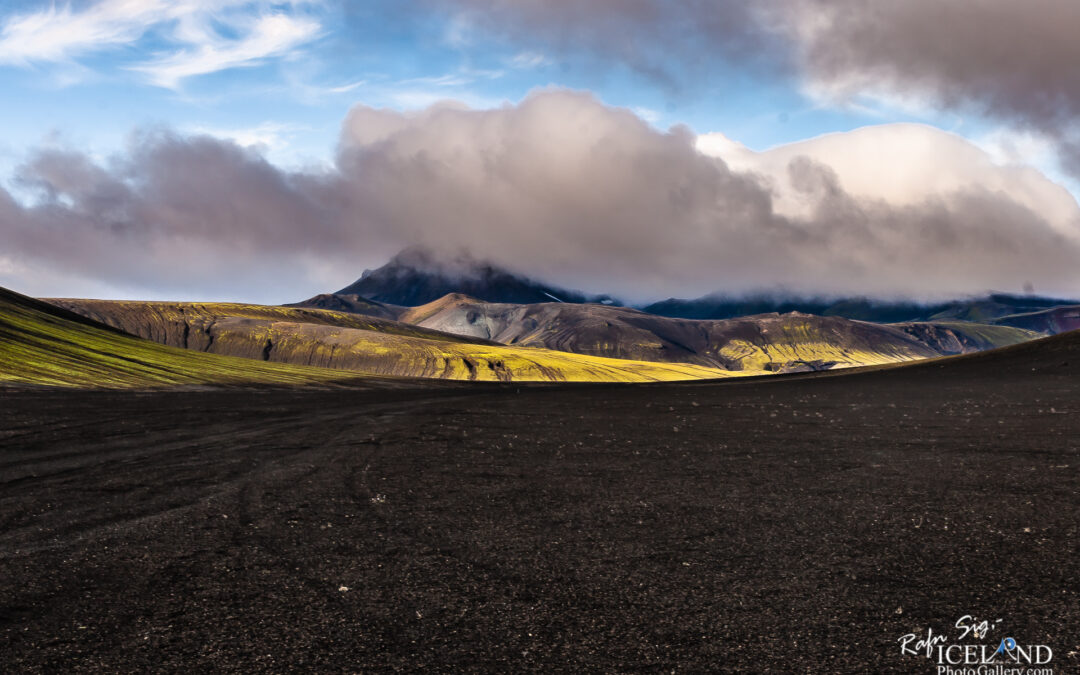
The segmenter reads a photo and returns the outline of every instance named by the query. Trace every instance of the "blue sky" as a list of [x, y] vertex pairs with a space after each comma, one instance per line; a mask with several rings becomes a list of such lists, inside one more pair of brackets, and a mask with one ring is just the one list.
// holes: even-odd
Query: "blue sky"
[[[790, 79], [728, 72], [699, 89], [678, 91], [624, 69], [579, 68], [550, 53], [493, 39], [470, 29], [452, 11], [405, 11], [388, 2], [366, 2], [354, 9], [322, 3], [241, 3], [222, 12], [206, 11], [215, 4], [190, 2], [188, 10], [171, 18], [164, 10], [131, 11], [103, 27], [83, 25], [85, 32], [112, 33], [79, 39], [79, 24], [93, 23], [93, 8], [111, 3], [5, 2], [0, 20], [11, 43], [13, 27], [34, 21], [60, 26], [50, 45], [16, 44], [0, 49], [0, 89], [11, 104], [0, 107], [0, 144], [7, 169], [30, 149], [43, 143], [69, 143], [100, 156], [122, 149], [126, 137], [134, 128], [168, 126], [177, 130], [230, 135], [244, 143], [261, 142], [270, 158], [283, 165], [330, 161], [340, 124], [349, 107], [356, 102], [405, 110], [422, 108], [439, 99], [454, 99], [479, 108], [519, 101], [536, 87], [559, 86], [592, 91], [608, 104], [629, 107], [660, 128], [685, 123], [698, 132], [718, 131], [758, 149], [822, 134], [886, 121], [924, 121], [974, 136], [985, 133], [987, 125], [952, 114], [914, 114], [897, 109], [823, 105], [804, 96]], [[281, 42], [253, 47], [248, 59], [222, 57], [199, 64], [199, 50], [230, 51], [257, 37], [254, 24], [269, 17], [283, 21]], [[202, 35], [184, 38], [184, 23], [201, 24]]]
[[[674, 250], [654, 254], [656, 272], [642, 277], [636, 253], [607, 250], [577, 260], [570, 252], [554, 252], [541, 262], [513, 247], [543, 241], [554, 214], [601, 230], [577, 227], [582, 250], [601, 240], [620, 238], [660, 246], [641, 232], [675, 223], [703, 237], [691, 250], [734, 256], [741, 232], [802, 230], [822, 238], [821, 253], [867, 276], [896, 257], [893, 279], [870, 290], [880, 295], [935, 295], [1017, 287], [1035, 278], [1037, 288], [1080, 293], [1072, 277], [1047, 268], [1043, 252], [1017, 266], [1010, 254], [1045, 235], [1075, 242], [1080, 225], [1073, 154], [1080, 145], [1071, 110], [1080, 110], [1080, 87], [1072, 79], [1076, 41], [1059, 28], [1080, 19], [1071, 9], [1040, 0], [1027, 7], [996, 0], [997, 11], [952, 10], [930, 0], [898, 4], [811, 0], [700, 3], [687, 0], [554, 0], [260, 1], [238, 0], [83, 0], [71, 3], [19, 1], [0, 4], [0, 186], [19, 206], [1, 227], [16, 245], [0, 251], [0, 281], [37, 294], [270, 299], [333, 289], [402, 246], [454, 237], [465, 247], [533, 275], [558, 275], [588, 290], [624, 292], [646, 300], [727, 288], [735, 292], [796, 286], [806, 293], [839, 294], [866, 284], [827, 278], [830, 264], [805, 264], [793, 238], [771, 250], [793, 249], [778, 272], [724, 276], [702, 259], [694, 268]], [[770, 224], [748, 220], [734, 233], [700, 232], [700, 223], [739, 212], [731, 186], [662, 186], [647, 172], [612, 189], [609, 213], [582, 212], [583, 194], [555, 194], [550, 214], [506, 213], [493, 200], [512, 188], [525, 201], [551, 186], [532, 173], [510, 185], [500, 176], [446, 188], [443, 203], [404, 221], [413, 194], [430, 187], [430, 171], [454, 167], [470, 134], [488, 134], [494, 118], [505, 136], [480, 149], [489, 163], [519, 142], [512, 129], [535, 128], [526, 111], [602, 116], [582, 138], [578, 167], [548, 166], [556, 174], [588, 165], [603, 134], [614, 134], [647, 155], [630, 159], [643, 167], [660, 160], [653, 145], [685, 137], [664, 133], [679, 124], [690, 128], [699, 152], [759, 184]], [[253, 261], [246, 274], [222, 273], [196, 288], [156, 277], [152, 266], [125, 265], [178, 240], [195, 251], [220, 251], [224, 240], [257, 241], [258, 223], [242, 222], [243, 205], [203, 204], [191, 193], [192, 207], [161, 203], [157, 197], [185, 180], [154, 163], [169, 153], [168, 134], [183, 140], [205, 135], [244, 148], [244, 171], [273, 175], [278, 196], [298, 212], [296, 230], [319, 233], [302, 259], [250, 243], [251, 260], [275, 260], [298, 270], [290, 277], [269, 274]], [[985, 240], [1016, 237], [969, 267], [1008, 270], [985, 278], [913, 269], [939, 253], [925, 248], [980, 235], [970, 199], [975, 192], [1017, 207], [1016, 226]], [[862, 241], [875, 240], [880, 250], [853, 253], [852, 242], [837, 245], [823, 197], [807, 201], [805, 180], [795, 178], [799, 157], [821, 166], [858, 209]], [[356, 185], [373, 177], [348, 171], [338, 159], [350, 151], [366, 165], [397, 160], [403, 147], [412, 163], [430, 162], [428, 174], [395, 173], [397, 191], [355, 202]], [[618, 203], [658, 189], [714, 195], [698, 212], [658, 211], [636, 230], [620, 221]], [[82, 237], [105, 252], [121, 246], [128, 254], [71, 270], [62, 257], [49, 253], [48, 237]], [[912, 209], [941, 210], [946, 234], [912, 224], [912, 241], [886, 244], [885, 223], [912, 220]], [[420, 112], [447, 99], [476, 111], [503, 110], [502, 117], [447, 118]], [[1004, 40], [1005, 62], [983, 38], [1025, 28], [1047, 36], [1041, 45]], [[650, 136], [626, 126], [614, 109], [625, 108], [656, 132]], [[389, 140], [360, 128], [358, 120], [399, 129]], [[138, 244], [111, 220], [122, 211], [126, 226], [147, 231]], [[470, 215], [457, 224], [436, 222], [451, 208]], [[162, 184], [150, 187], [138, 174], [159, 168]], [[525, 106], [529, 93], [549, 92], [546, 103]], [[185, 157], [211, 149], [184, 140]], [[676, 169], [693, 176], [693, 150]], [[599, 255], [606, 260], [603, 275], [586, 268]], [[537, 133], [562, 134], [557, 118]], [[210, 213], [225, 213], [230, 223], [206, 223]], [[370, 116], [368, 109], [386, 109], [391, 116]], [[905, 277], [931, 280], [906, 287]]]

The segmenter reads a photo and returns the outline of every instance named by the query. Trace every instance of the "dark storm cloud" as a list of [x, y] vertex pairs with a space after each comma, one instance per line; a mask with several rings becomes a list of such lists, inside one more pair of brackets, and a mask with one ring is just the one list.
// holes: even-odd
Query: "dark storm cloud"
[[1080, 26], [1080, 4], [1055, 0], [952, 2], [933, 0], [908, 0], [904, 2], [867, 2], [856, 0], [797, 0], [792, 26], [810, 75], [831, 84], [846, 94], [877, 86], [928, 94], [948, 105], [974, 104], [988, 112], [1055, 127], [1071, 123], [1080, 110], [1080, 74], [1074, 66], [1080, 57], [1080, 44], [1075, 35]]
[[840, 98], [881, 91], [924, 98], [946, 107], [969, 110], [1042, 131], [1062, 141], [1064, 163], [1076, 174], [1074, 153], [1078, 130], [1075, 121], [1080, 113], [1080, 71], [1074, 65], [1080, 61], [1080, 4], [1059, 0], [944, 2], [936, 0], [910, 0], [903, 2], [866, 2], [859, 0], [795, 0], [796, 11], [789, 15], [789, 26], [809, 78]]
[[357, 106], [344, 121], [336, 169], [322, 174], [282, 172], [253, 153], [221, 140], [156, 133], [139, 136], [128, 154], [103, 167], [76, 153], [44, 151], [22, 167], [21, 182], [39, 192], [40, 203], [23, 207], [0, 192], [0, 264], [6, 256], [41, 275], [54, 272], [184, 295], [195, 289], [230, 289], [221, 295], [283, 300], [340, 287], [399, 248], [419, 243], [454, 255], [462, 250], [522, 273], [585, 290], [608, 291], [634, 299], [780, 288], [807, 294], [866, 294], [887, 297], [932, 297], [1035, 285], [1040, 291], [1080, 291], [1075, 222], [1070, 234], [1000, 191], [958, 190], [901, 206], [846, 193], [830, 168], [800, 156], [785, 166], [804, 211], [780, 216], [770, 177], [732, 171], [722, 160], [700, 154], [688, 129], [659, 132], [627, 110], [605, 106], [586, 94], [552, 90], [530, 96], [518, 106], [478, 111], [443, 105], [412, 115]]
[[767, 65], [800, 78], [815, 94], [838, 101], [877, 96], [982, 114], [1044, 133], [1059, 142], [1064, 167], [1080, 177], [1080, 130], [1076, 122], [1080, 109], [1080, 3], [1058, 0], [944, 2], [940, 0], [765, 0], [756, 3], [731, 0], [521, 0], [430, 0], [465, 17], [490, 34], [536, 49], [550, 48], [552, 57], [570, 63], [582, 54], [592, 55], [586, 62], [628, 66], [688, 91], [714, 85], [716, 74], [726, 77], [723, 65]]

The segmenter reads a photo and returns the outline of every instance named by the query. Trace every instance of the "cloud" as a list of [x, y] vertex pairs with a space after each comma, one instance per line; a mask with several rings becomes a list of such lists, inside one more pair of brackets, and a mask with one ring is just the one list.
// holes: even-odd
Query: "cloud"
[[175, 47], [151, 61], [132, 65], [128, 69], [144, 73], [155, 85], [174, 88], [185, 78], [233, 68], [258, 65], [270, 58], [281, 57], [321, 35], [321, 26], [315, 18], [298, 11], [307, 1], [286, 3], [288, 11], [272, 11], [279, 4], [250, 0], [100, 0], [77, 10], [68, 5], [8, 16], [0, 25], [0, 64], [27, 66], [38, 63], [78, 65], [74, 61], [80, 57], [138, 44], [154, 32]]
[[326, 92], [334, 94], [341, 94], [350, 92], [368, 83], [364, 80], [359, 80], [346, 84], [337, 86], [327, 87]]
[[976, 3], [943, 3], [932, 0], [912, 0], [900, 3], [870, 3], [853, 0], [792, 0], [793, 9], [786, 22], [793, 34], [810, 82], [835, 97], [854, 97], [864, 92], [887, 91], [927, 96], [941, 104], [951, 106], [976, 105], [996, 115], [1011, 116], [1026, 122], [1060, 125], [1071, 122], [1080, 107], [1080, 76], [1073, 66], [1080, 55], [1074, 29], [1080, 22], [1080, 5], [1054, 0], [1033, 0], [1021, 4], [1007, 0], [986, 0]]
[[180, 50], [157, 60], [129, 68], [134, 71], [144, 73], [152, 84], [167, 88], [176, 88], [185, 78], [241, 67], [251, 67], [261, 65], [269, 58], [282, 56], [290, 53], [298, 47], [315, 39], [320, 34], [320, 24], [312, 19], [291, 17], [283, 14], [272, 14], [258, 17], [252, 24], [244, 36], [238, 39], [227, 39], [215, 35], [203, 36], [193, 48]]
[[684, 127], [660, 132], [629, 110], [605, 106], [587, 94], [552, 89], [535, 93], [517, 105], [479, 111], [449, 104], [409, 113], [355, 106], [343, 122], [336, 167], [327, 173], [284, 173], [253, 152], [222, 140], [157, 133], [138, 137], [127, 154], [103, 166], [76, 153], [43, 150], [21, 169], [22, 184], [39, 196], [38, 204], [21, 205], [0, 191], [0, 236], [17, 255], [11, 263], [40, 276], [48, 269], [178, 297], [214, 292], [237, 298], [278, 302], [340, 287], [403, 247], [419, 244], [454, 255], [462, 250], [525, 274], [590, 291], [610, 291], [638, 301], [706, 293], [784, 289], [798, 294], [936, 298], [996, 289], [1019, 290], [1029, 281], [1039, 292], [1080, 293], [1078, 208], [1034, 170], [999, 165], [978, 148], [950, 134], [908, 125], [887, 125], [754, 154], [716, 136], [698, 137]]
[[1035, 0], [1021, 3], [1004, 0], [958, 3], [918, 0], [887, 2], [793, 0], [784, 24], [793, 36], [809, 89], [822, 98], [847, 100], [861, 96], [921, 99], [942, 108], [971, 111], [1057, 136], [1066, 148], [1078, 138], [1076, 120], [1080, 110], [1080, 74], [1074, 66], [1080, 57], [1080, 41], [1075, 40], [1075, 27], [1080, 25], [1080, 4], [1050, 0]]
[[222, 128], [202, 126], [195, 126], [188, 129], [192, 134], [210, 136], [231, 141], [243, 148], [253, 148], [264, 152], [269, 151], [279, 151], [285, 149], [289, 144], [289, 137], [308, 128], [302, 125], [266, 121], [256, 126], [239, 128]]
[[39, 195], [37, 203], [24, 206], [0, 191], [0, 226], [8, 254], [33, 279], [48, 278], [52, 272], [128, 288], [144, 288], [152, 294], [169, 293], [206, 297], [231, 286], [238, 295], [267, 299], [277, 293], [291, 298], [285, 270], [292, 271], [297, 286], [306, 278], [318, 278], [318, 267], [336, 262], [332, 249], [355, 250], [356, 242], [334, 234], [308, 190], [299, 185], [316, 183], [318, 176], [295, 176], [279, 171], [254, 152], [208, 136], [186, 137], [157, 132], [136, 137], [129, 152], [103, 167], [77, 152], [52, 149], [40, 151], [18, 171], [19, 182]]
[[[655, 131], [630, 111], [605, 107], [586, 95], [555, 91], [532, 96], [517, 107], [484, 112], [441, 107], [411, 116], [357, 106], [343, 125], [341, 171], [363, 179], [350, 182], [360, 204], [381, 203], [391, 194], [414, 195], [379, 210], [384, 230], [433, 247], [464, 246], [475, 254], [539, 276], [636, 296], [701, 293], [724, 289], [736, 292], [779, 286], [806, 293], [938, 296], [1000, 288], [1019, 289], [1029, 278], [1039, 288], [1078, 288], [1069, 256], [1077, 254], [1078, 210], [1068, 194], [1031, 170], [996, 169], [983, 152], [955, 136], [907, 126], [843, 135], [771, 155], [779, 159], [773, 167], [736, 166], [702, 154], [689, 130]], [[953, 183], [932, 184], [949, 173], [942, 167], [920, 181], [909, 178], [941, 164], [951, 164]], [[876, 171], [877, 176], [847, 188], [842, 180]], [[920, 134], [926, 146], [918, 158], [909, 147]], [[906, 172], [910, 183], [902, 190], [891, 182]], [[803, 207], [789, 208], [793, 192]]]
[[54, 5], [42, 10], [8, 17], [0, 29], [0, 63], [22, 65], [40, 61], [52, 62], [65, 61], [84, 53], [134, 43], [152, 25], [158, 21], [165, 8], [162, 2], [129, 2], [122, 0], [105, 0], [79, 12], [73, 11], [70, 5], [61, 7]]
[[835, 105], [858, 106], [875, 100], [891, 107], [917, 111], [946, 110], [977, 114], [1055, 139], [1064, 167], [1080, 177], [1080, 68], [1080, 42], [1075, 35], [1080, 22], [1080, 3], [1058, 0], [946, 2], [939, 0], [766, 0], [752, 3], [735, 0], [596, 0], [585, 3], [566, 0], [427, 0], [487, 34], [522, 48], [559, 55], [566, 65], [630, 69], [689, 94], [727, 78], [731, 69], [764, 68], [773, 76], [787, 76], [813, 98]]
[[552, 60], [543, 54], [529, 51], [525, 51], [515, 54], [510, 61], [511, 67], [518, 69], [532, 69], [547, 66], [552, 64]]
[[1080, 225], [1078, 205], [1071, 193], [1030, 166], [1014, 161], [1018, 152], [999, 150], [994, 154], [958, 135], [922, 124], [896, 123], [871, 126], [783, 145], [761, 152], [755, 152], [717, 133], [701, 135], [696, 146], [704, 153], [721, 158], [734, 170], [752, 172], [766, 177], [774, 192], [774, 204], [778, 212], [793, 216], [803, 216], [816, 204], [794, 185], [794, 177], [787, 168], [802, 156], [829, 168], [841, 189], [855, 199], [882, 201], [893, 207], [912, 207], [931, 198], [944, 198], [960, 192], [981, 190], [1002, 195], [1037, 214], [1061, 234], [1075, 233]]

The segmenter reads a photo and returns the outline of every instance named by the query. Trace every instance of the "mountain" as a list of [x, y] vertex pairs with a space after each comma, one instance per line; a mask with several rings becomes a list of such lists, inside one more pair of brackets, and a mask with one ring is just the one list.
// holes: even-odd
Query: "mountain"
[[973, 353], [1018, 344], [1042, 337], [1043, 333], [1006, 325], [983, 324], [956, 320], [958, 321], [911, 322], [891, 324], [891, 326], [903, 331], [944, 356]]
[[1038, 311], [1064, 305], [1076, 305], [1078, 301], [1044, 297], [991, 294], [984, 297], [925, 304], [910, 302], [877, 301], [865, 298], [824, 299], [787, 299], [764, 296], [750, 296], [738, 298], [714, 294], [691, 300], [671, 299], [645, 306], [644, 311], [662, 316], [699, 319], [723, 319], [756, 314], [776, 312], [781, 313], [796, 312], [882, 323], [894, 323], [931, 320], [940, 321], [957, 320], [977, 322], [986, 322], [1007, 315]]
[[817, 370], [840, 366], [868, 365], [935, 357], [1013, 344], [1038, 337], [1036, 333], [1008, 327], [967, 324], [912, 324], [893, 326], [796, 313], [768, 314], [722, 320], [692, 320], [661, 317], [630, 308], [556, 303], [521, 305], [483, 302], [457, 293], [423, 306], [407, 309], [399, 319], [419, 326], [511, 344], [547, 348], [576, 353], [650, 361], [692, 363], [734, 371], [787, 372], [794, 370]]
[[264, 361], [346, 370], [360, 374], [416, 378], [505, 381], [581, 381], [636, 382], [727, 377], [733, 374], [707, 365], [624, 360], [541, 349], [501, 345], [484, 337], [457, 335], [385, 319], [329, 310], [220, 303], [175, 303], [55, 299], [56, 305], [156, 342], [176, 347]]
[[992, 324], [1017, 327], [1048, 334], [1055, 334], [1080, 329], [1080, 305], [1071, 305], [1031, 312], [1001, 316], [993, 319]]
[[340, 312], [346, 312], [379, 318], [396, 319], [405, 308], [400, 306], [385, 304], [373, 301], [356, 294], [320, 294], [303, 301], [284, 305], [284, 307], [322, 309]]
[[[1029, 340], [1039, 335], [1017, 327], [962, 322], [911, 322], [889, 325], [796, 313], [760, 315], [723, 320], [693, 320], [662, 317], [629, 308], [596, 304], [549, 303], [489, 303], [460, 294], [450, 294], [433, 302], [411, 308], [369, 301], [358, 295], [327, 295], [313, 300], [327, 306], [340, 306], [350, 311], [227, 303], [179, 303], [54, 299], [49, 310], [102, 330], [109, 325], [118, 339], [144, 338], [167, 346], [257, 361], [348, 371], [363, 376], [512, 381], [642, 381], [707, 378], [892, 363], [970, 352]], [[220, 378], [208, 375], [202, 382], [217, 382]], [[35, 361], [51, 362], [43, 352]], [[290, 376], [302, 377], [303, 368]]]
[[[230, 303], [196, 303], [95, 300], [55, 298], [46, 300], [51, 304], [131, 334], [172, 346], [206, 351], [211, 347], [228, 352], [228, 343], [237, 340], [247, 343], [247, 337], [240, 335], [257, 324], [263, 326], [299, 324], [361, 330], [399, 336], [460, 343], [497, 344], [491, 341], [479, 340], [411, 325], [390, 319], [346, 311], [336, 311], [299, 307], [271, 306]], [[367, 310], [374, 306], [367, 303], [354, 303], [354, 308]]]
[[648, 313], [675, 318], [700, 319], [727, 319], [759, 314], [776, 313], [782, 314], [795, 312], [823, 316], [838, 316], [849, 319], [887, 323], [921, 320], [928, 317], [927, 309], [921, 305], [910, 303], [881, 303], [865, 299], [824, 300], [804, 299], [782, 299], [765, 296], [749, 296], [737, 298], [717, 295], [711, 295], [692, 300], [674, 298], [648, 305], [641, 308]]
[[431, 302], [451, 293], [461, 293], [490, 302], [533, 303], [557, 301], [569, 303], [595, 302], [605, 304], [619, 304], [608, 296], [587, 296], [578, 292], [544, 284], [512, 273], [488, 263], [479, 262], [465, 256], [454, 258], [440, 257], [425, 249], [415, 247], [404, 250], [379, 269], [365, 271], [359, 280], [332, 295], [339, 297], [353, 295], [378, 303], [403, 306], [417, 306]]
[[0, 385], [35, 385], [104, 388], [155, 387], [178, 385], [247, 385], [254, 384], [299, 385], [326, 384], [357, 379], [358, 374], [314, 368], [304, 368], [201, 353], [165, 346], [124, 333], [58, 307], [0, 288]]
[[[490, 303], [527, 305], [549, 303], [623, 305], [608, 295], [591, 296], [521, 276], [489, 263], [477, 261], [467, 256], [447, 257], [419, 247], [412, 247], [402, 251], [379, 269], [365, 271], [359, 280], [335, 293], [323, 294], [289, 306], [329, 309], [391, 319], [399, 318], [406, 308], [428, 304], [451, 294], [459, 294]], [[1039, 296], [992, 293], [985, 296], [930, 303], [876, 300], [863, 297], [835, 298], [805, 298], [764, 295], [733, 296], [717, 293], [690, 300], [673, 298], [640, 307], [646, 313], [670, 318], [716, 320], [768, 314], [808, 314], [887, 324], [918, 322], [947, 322], [964, 321], [988, 324], [1002, 317], [1040, 312], [1054, 308], [1080, 305], [1080, 301]], [[1040, 323], [1020, 323], [1015, 326], [1047, 332], [1057, 331], [1058, 322], [1048, 319]], [[1073, 325], [1067, 320], [1059, 325]]]
[[[960, 355], [939, 361], [908, 364], [892, 373], [880, 373], [880, 377], [890, 378], [894, 374], [899, 378], [887, 380], [895, 383], [902, 378], [909, 381], [931, 374], [945, 386], [960, 382], [971, 391], [977, 391], [986, 387], [989, 392], [995, 387], [1008, 387], [1024, 378], [1037, 376], [1055, 379], [1062, 383], [1065, 390], [1072, 388], [1080, 372], [1080, 330], [1072, 330], [993, 350]], [[1067, 414], [1063, 409], [1051, 414]], [[1068, 395], [1057, 400], [1068, 401]]]

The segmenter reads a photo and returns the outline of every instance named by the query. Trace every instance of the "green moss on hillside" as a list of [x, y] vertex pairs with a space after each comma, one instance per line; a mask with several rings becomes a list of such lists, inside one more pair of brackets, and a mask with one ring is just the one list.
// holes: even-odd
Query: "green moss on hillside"
[[[581, 381], [632, 382], [710, 378], [731, 375], [725, 371], [696, 365], [650, 363], [489, 344], [476, 344], [420, 328], [390, 326], [395, 332], [362, 328], [368, 318], [323, 311], [225, 304], [203, 305], [164, 303], [95, 302], [95, 311], [119, 311], [117, 324], [156, 340], [174, 334], [178, 327], [190, 326], [191, 314], [214, 328], [202, 334], [207, 342], [191, 349], [174, 348], [129, 335], [54, 306], [7, 292], [0, 292], [0, 382], [93, 387], [133, 387], [184, 384], [315, 384], [375, 375], [420, 378], [507, 381]], [[235, 311], [238, 317], [220, 314]]]
[[357, 374], [325, 369], [256, 362], [238, 358], [192, 352], [160, 345], [99, 326], [31, 299], [0, 289], [0, 383], [109, 388], [213, 384], [271, 384], [294, 385], [320, 384], [356, 378]]

